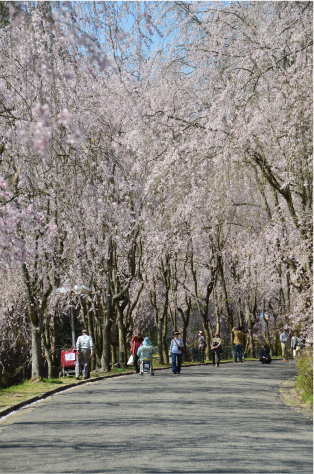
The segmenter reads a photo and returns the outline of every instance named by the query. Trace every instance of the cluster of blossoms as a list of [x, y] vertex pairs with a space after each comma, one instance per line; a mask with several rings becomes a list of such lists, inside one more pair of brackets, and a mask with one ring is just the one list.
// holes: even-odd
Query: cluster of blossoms
[[[210, 3], [206, 2], [161, 4], [149, 2], [138, 12], [131, 2], [121, 2], [119, 8], [111, 2], [96, 4], [92, 10], [76, 1], [63, 10], [50, 11], [46, 2], [26, 6], [10, 5], [10, 25], [0, 29], [1, 62], [0, 101], [1, 162], [0, 197], [0, 266], [13, 272], [23, 290], [16, 301], [14, 285], [4, 278], [2, 289], [15, 311], [23, 307], [27, 330], [33, 337], [34, 376], [40, 371], [39, 355], [42, 345], [50, 368], [53, 363], [55, 332], [62, 323], [60, 313], [74, 307], [80, 321], [90, 327], [96, 342], [96, 361], [104, 368], [110, 367], [110, 334], [116, 333], [120, 361], [125, 359], [126, 335], [143, 326], [158, 333], [160, 358], [166, 357], [167, 336], [172, 329], [182, 326], [189, 341], [201, 324], [208, 340], [216, 329], [229, 341], [233, 325], [242, 324], [248, 331], [248, 350], [254, 353], [256, 344], [266, 340], [276, 352], [278, 335], [283, 325], [299, 329], [310, 344], [312, 319], [311, 312], [312, 265], [311, 234], [312, 178], [311, 155], [311, 96], [308, 90], [312, 67], [311, 45], [312, 9], [297, 2], [274, 2]], [[147, 49], [154, 35], [163, 39], [154, 52]], [[129, 15], [134, 15], [135, 31], [127, 30]]]

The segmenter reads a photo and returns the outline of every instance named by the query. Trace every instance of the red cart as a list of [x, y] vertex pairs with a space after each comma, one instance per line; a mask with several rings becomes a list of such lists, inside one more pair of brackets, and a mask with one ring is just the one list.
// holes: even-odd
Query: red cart
[[[61, 360], [62, 372], [58, 375], [63, 376], [68, 376], [75, 375], [75, 368], [77, 361], [77, 353], [76, 349], [72, 349], [70, 350], [62, 350], [61, 353]], [[80, 366], [80, 372], [82, 372], [83, 362], [84, 361], [81, 361]]]

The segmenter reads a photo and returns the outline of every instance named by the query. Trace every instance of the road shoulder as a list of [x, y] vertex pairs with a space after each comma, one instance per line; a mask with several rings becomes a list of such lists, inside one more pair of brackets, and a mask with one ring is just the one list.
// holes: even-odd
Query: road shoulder
[[280, 397], [283, 402], [287, 405], [293, 408], [301, 414], [306, 416], [313, 421], [313, 411], [310, 405], [303, 402], [300, 392], [295, 388], [297, 377], [293, 377], [285, 381], [281, 384], [280, 393]]

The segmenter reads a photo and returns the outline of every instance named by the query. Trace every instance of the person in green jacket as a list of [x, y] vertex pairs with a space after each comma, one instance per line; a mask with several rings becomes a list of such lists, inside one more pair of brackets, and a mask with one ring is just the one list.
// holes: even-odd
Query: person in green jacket
[[138, 349], [137, 354], [140, 360], [140, 364], [145, 359], [146, 359], [150, 360], [151, 368], [151, 373], [153, 376], [153, 372], [152, 355], [157, 352], [156, 351], [153, 346], [152, 343], [148, 337], [145, 337], [143, 342], [141, 346]]

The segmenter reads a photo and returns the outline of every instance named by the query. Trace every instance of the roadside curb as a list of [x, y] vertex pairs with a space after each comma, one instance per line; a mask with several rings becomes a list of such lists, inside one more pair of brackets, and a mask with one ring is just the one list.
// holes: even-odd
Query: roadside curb
[[[114, 374], [103, 376], [97, 377], [68, 384], [52, 389], [40, 395], [35, 396], [23, 401], [13, 405], [0, 411], [0, 421], [5, 416], [17, 410], [33, 403], [47, 398], [52, 395], [80, 385], [83, 385], [87, 383], [91, 383], [111, 378], [127, 376], [132, 375], [136, 375], [132, 372], [128, 373], [120, 374]], [[210, 362], [203, 363], [198, 363], [184, 364], [183, 367], [189, 367], [211, 365], [213, 364]], [[171, 366], [166, 367], [154, 368], [154, 371], [167, 370], [171, 369]], [[233, 363], [233, 361], [220, 362], [223, 364]], [[256, 362], [257, 358], [256, 360], [247, 360], [244, 362]]]

